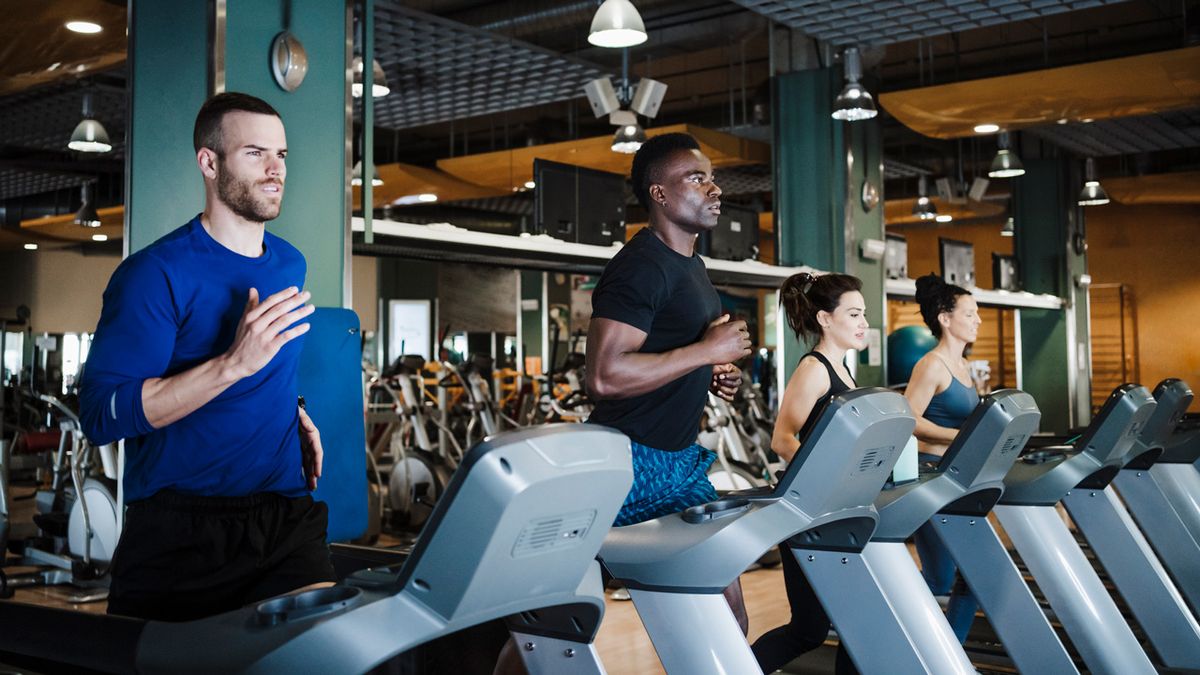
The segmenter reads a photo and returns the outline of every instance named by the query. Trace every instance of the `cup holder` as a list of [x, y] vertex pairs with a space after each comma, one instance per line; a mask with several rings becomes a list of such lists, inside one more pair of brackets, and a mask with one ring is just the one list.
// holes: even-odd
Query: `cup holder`
[[296, 594], [277, 597], [262, 602], [256, 608], [257, 621], [259, 625], [272, 626], [288, 622], [301, 620], [344, 609], [357, 604], [361, 599], [362, 589], [341, 585], [331, 587], [315, 589]]
[[1066, 455], [1062, 449], [1040, 449], [1028, 453], [1021, 456], [1021, 461], [1025, 463], [1034, 465], [1057, 461], [1063, 459]]
[[684, 521], [695, 524], [734, 515], [749, 509], [750, 500], [743, 497], [727, 497], [704, 504], [688, 508], [681, 514]]

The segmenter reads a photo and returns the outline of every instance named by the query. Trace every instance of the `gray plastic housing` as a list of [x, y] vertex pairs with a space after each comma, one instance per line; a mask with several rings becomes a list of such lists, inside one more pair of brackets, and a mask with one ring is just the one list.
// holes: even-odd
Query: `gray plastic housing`
[[187, 623], [148, 622], [137, 645], [138, 672], [191, 673], [234, 672], [276, 673], [287, 672], [361, 673], [401, 652], [435, 638], [489, 620], [547, 607], [582, 606], [591, 614], [603, 611], [603, 599], [594, 558], [632, 483], [631, 450], [626, 436], [597, 425], [557, 424], [499, 434], [472, 448], [426, 525], [416, 548], [400, 570], [360, 571], [345, 582], [362, 593], [331, 594], [345, 604], [326, 612], [298, 612], [293, 620], [264, 603], [276, 616], [265, 622], [255, 606]]
[[1014, 465], [1005, 478], [1005, 489], [1000, 504], [1048, 506], [1056, 504], [1071, 490], [1077, 487], [1104, 488], [1129, 458], [1129, 454], [1156, 407], [1156, 403], [1148, 390], [1141, 385], [1125, 384], [1115, 389], [1082, 436], [1074, 445], [1050, 448], [1023, 456]]
[[964, 423], [954, 441], [947, 450], [935, 473], [922, 474], [918, 481], [883, 491], [874, 502], [880, 517], [872, 541], [904, 541], [935, 514], [943, 511], [960, 515], [985, 515], [998, 500], [1004, 490], [1004, 479], [1029, 437], [1037, 431], [1041, 416], [1033, 397], [1022, 391], [1006, 388], [984, 398]]
[[829, 400], [775, 490], [769, 494], [726, 497], [733, 514], [723, 517], [710, 517], [691, 524], [679, 513], [610, 531], [599, 556], [609, 572], [633, 589], [702, 593], [719, 593], [769, 548], [794, 538], [797, 544], [859, 551], [870, 539], [877, 518], [873, 503], [916, 425], [906, 400], [898, 393], [877, 387], [849, 391]]

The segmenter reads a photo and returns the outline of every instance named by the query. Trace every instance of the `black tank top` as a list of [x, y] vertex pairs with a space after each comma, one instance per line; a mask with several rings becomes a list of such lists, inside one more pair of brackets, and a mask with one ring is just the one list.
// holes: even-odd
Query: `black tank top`
[[[830, 381], [830, 388], [816, 401], [803, 426], [798, 433], [798, 438], [803, 439], [817, 420], [817, 415], [826, 403], [834, 396], [853, 389], [844, 383], [829, 360], [822, 354], [816, 351], [812, 351], [801, 357], [801, 361], [810, 356], [816, 357], [826, 368]], [[856, 383], [851, 375], [852, 382]]]

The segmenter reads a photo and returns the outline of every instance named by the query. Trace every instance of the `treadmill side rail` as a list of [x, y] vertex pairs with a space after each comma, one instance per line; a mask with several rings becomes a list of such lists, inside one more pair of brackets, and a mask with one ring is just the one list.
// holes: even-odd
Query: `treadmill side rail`
[[[1158, 464], [1147, 470], [1122, 470], [1113, 482], [1121, 497], [1194, 613], [1200, 614], [1200, 543], [1186, 521], [1190, 519], [1200, 529], [1200, 474], [1189, 464]], [[1194, 489], [1186, 487], [1189, 482], [1197, 484]]]
[[[899, 619], [891, 602], [881, 589], [876, 576], [862, 555], [834, 551], [793, 548], [792, 552], [810, 583], [859, 671], [865, 673], [886, 673], [900, 675], [936, 674], [935, 665], [926, 663], [913, 639]], [[887, 616], [886, 620], [875, 622], [868, 620], [873, 616]], [[919, 586], [928, 593], [923, 580]]]
[[1148, 636], [1164, 665], [1181, 669], [1200, 669], [1200, 627], [1148, 543], [1117, 498], [1114, 490], [1109, 487], [1102, 490], [1077, 489], [1068, 494], [1062, 502], [1079, 530], [1084, 534], [1103, 567]]
[[1011, 658], [1020, 672], [1035, 673], [1078, 674], [1078, 670], [989, 521], [984, 517], [942, 514], [931, 519], [940, 540], [947, 548]]
[[995, 513], [1090, 670], [1098, 675], [1117, 675], [1152, 674], [1156, 671], [1095, 572], [1053, 506], [1010, 506], [1001, 504], [994, 508]]

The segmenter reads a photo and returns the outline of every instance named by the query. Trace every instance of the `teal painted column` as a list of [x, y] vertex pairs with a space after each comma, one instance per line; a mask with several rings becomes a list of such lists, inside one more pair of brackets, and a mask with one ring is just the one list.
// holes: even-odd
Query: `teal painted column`
[[1030, 159], [1025, 162], [1026, 174], [1014, 180], [1015, 250], [1025, 291], [1057, 295], [1064, 299], [1064, 310], [1020, 310], [1021, 359], [1024, 389], [1034, 396], [1042, 413], [1042, 429], [1063, 434], [1071, 427], [1085, 425], [1090, 419], [1090, 378], [1087, 291], [1076, 286], [1075, 277], [1086, 272], [1086, 254], [1075, 250], [1071, 239], [1081, 215], [1076, 200], [1070, 164], [1064, 159]]
[[[294, 0], [284, 3], [228, 2], [225, 26], [225, 91], [241, 91], [264, 99], [279, 111], [287, 132], [289, 151], [285, 195], [280, 218], [268, 224], [268, 229], [298, 247], [308, 259], [308, 287], [316, 305], [343, 306], [349, 284], [346, 156], [348, 80], [346, 3], [315, 0]], [[132, 3], [130, 16], [131, 108], [126, 224], [126, 252], [137, 251], [190, 219], [203, 208], [203, 187], [191, 141], [195, 115], [208, 94], [210, 0], [182, 0], [170, 3]], [[308, 74], [296, 92], [287, 93], [274, 83], [268, 60], [272, 38], [287, 27], [303, 44], [308, 54]]]
[[192, 143], [193, 128], [196, 114], [207, 97], [209, 0], [181, 0], [177, 2], [130, 2], [128, 52], [130, 95], [127, 128], [124, 246], [126, 255], [141, 249], [194, 217], [204, 207], [204, 190]]
[[[861, 239], [883, 239], [883, 201], [868, 211], [861, 198], [864, 182], [869, 182], [881, 191], [882, 136], [878, 121], [841, 122], [831, 117], [833, 102], [844, 83], [840, 67], [799, 71], [777, 76], [775, 91], [775, 214], [780, 265], [806, 265], [825, 271], [852, 274], [862, 279], [868, 322], [886, 336], [886, 311], [882, 267], [878, 261], [863, 260], [857, 253]], [[870, 365], [869, 353], [860, 354], [857, 380], [860, 385], [884, 385], [886, 366], [881, 352], [877, 365]], [[785, 331], [782, 369], [786, 379], [808, 346], [798, 344], [791, 332]]]
[[[286, 127], [289, 149], [285, 195], [280, 218], [268, 224], [268, 229], [298, 247], [308, 259], [308, 289], [312, 292], [314, 305], [343, 306], [348, 273], [346, 142], [349, 132], [346, 119], [347, 81], [347, 4], [325, 0], [289, 0], [285, 2], [228, 2], [226, 56], [226, 90], [251, 94], [267, 100], [280, 114]], [[302, 42], [308, 54], [308, 73], [301, 87], [288, 94], [275, 83], [267, 60], [273, 37], [286, 28]], [[290, 17], [284, 17], [285, 8], [290, 8]]]

